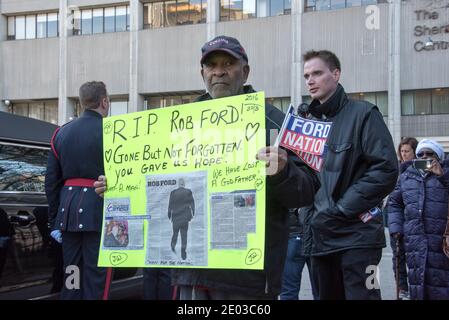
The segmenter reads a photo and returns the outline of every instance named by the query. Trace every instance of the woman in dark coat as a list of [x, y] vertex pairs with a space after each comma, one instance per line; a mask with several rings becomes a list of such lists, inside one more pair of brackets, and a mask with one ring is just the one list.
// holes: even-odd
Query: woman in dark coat
[[417, 150], [418, 159], [425, 159], [432, 160], [431, 167], [425, 170], [417, 169], [414, 162], [410, 162], [408, 168], [402, 173], [395, 189], [389, 199], [388, 206], [390, 234], [404, 236], [409, 281], [410, 299], [417, 300], [430, 299], [428, 300], [449, 299], [449, 260], [444, 254], [442, 249], [443, 237], [448, 218], [449, 168], [449, 161], [441, 162], [444, 157], [443, 147], [434, 141], [425, 139], [419, 143]]

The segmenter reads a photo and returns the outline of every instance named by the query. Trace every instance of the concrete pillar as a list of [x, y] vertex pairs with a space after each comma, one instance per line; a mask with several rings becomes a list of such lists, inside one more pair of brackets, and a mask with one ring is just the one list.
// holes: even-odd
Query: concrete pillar
[[58, 124], [61, 125], [69, 121], [70, 117], [74, 115], [75, 111], [73, 102], [67, 98], [67, 77], [68, 79], [67, 70], [67, 42], [68, 30], [71, 24], [70, 12], [68, 10], [67, 0], [60, 0], [59, 3], [59, 71], [58, 94]]
[[292, 0], [291, 18], [292, 20], [292, 55], [291, 78], [291, 102], [294, 106], [298, 106], [302, 101], [302, 91], [301, 87], [302, 71], [303, 68], [302, 63], [302, 44], [301, 29], [302, 17], [304, 6], [304, 0]]
[[139, 52], [139, 32], [138, 32], [141, 28], [141, 21], [143, 21], [143, 7], [142, 3], [138, 0], [130, 0], [130, 26], [129, 37], [130, 41], [129, 70], [129, 97], [128, 112], [135, 112], [144, 110], [144, 101], [143, 96], [139, 94], [138, 86], [139, 80], [138, 76], [139, 66], [138, 60]]
[[216, 36], [217, 36], [216, 31], [216, 26], [219, 21], [220, 13], [220, 5], [219, 0], [207, 0], [207, 18], [206, 22], [207, 26], [207, 41], [211, 40], [212, 39]]
[[388, 33], [389, 35], [388, 60], [388, 127], [393, 138], [395, 146], [399, 144], [401, 137], [401, 97], [400, 74], [400, 46], [401, 40], [400, 33], [401, 26], [400, 22], [401, 18], [401, 0], [392, 0], [389, 5], [389, 24], [390, 28]]

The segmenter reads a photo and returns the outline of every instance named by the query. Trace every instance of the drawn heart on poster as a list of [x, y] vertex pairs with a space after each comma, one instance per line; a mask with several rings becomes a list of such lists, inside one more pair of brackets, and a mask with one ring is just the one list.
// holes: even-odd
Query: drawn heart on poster
[[106, 162], [108, 162], [109, 163], [111, 159], [112, 153], [112, 149], [108, 149], [110, 150], [106, 150], [105, 155]]
[[116, 266], [126, 261], [128, 257], [129, 256], [125, 253], [116, 252], [112, 252], [109, 257], [109, 260], [112, 265]]
[[258, 123], [254, 124], [250, 122], [250, 123], [247, 124], [245, 132], [246, 140], [249, 141], [257, 132], [260, 126], [260, 124]]

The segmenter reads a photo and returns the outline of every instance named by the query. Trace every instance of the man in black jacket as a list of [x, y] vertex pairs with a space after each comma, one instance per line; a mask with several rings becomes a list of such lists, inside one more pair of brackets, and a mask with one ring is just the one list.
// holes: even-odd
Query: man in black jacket
[[[108, 116], [109, 106], [109, 99], [105, 84], [101, 82], [92, 81], [84, 84], [80, 87], [79, 96], [84, 112], [79, 118], [64, 125], [56, 130], [51, 141], [52, 150], [49, 154], [45, 182], [45, 190], [49, 205], [49, 222], [51, 230], [51, 236], [62, 245], [64, 268], [67, 272], [69, 266], [78, 266], [78, 273], [67, 273], [60, 299], [100, 299], [107, 296], [104, 292], [108, 269], [97, 267], [100, 243], [103, 207], [103, 200], [94, 191], [93, 184], [97, 176], [104, 174], [103, 157], [102, 118]], [[70, 281], [79, 274], [82, 279]]]
[[312, 261], [312, 269], [318, 282], [318, 294], [320, 299], [381, 299], [380, 290], [374, 273], [381, 258], [382, 249], [385, 245], [383, 219], [376, 207], [393, 189], [397, 180], [398, 168], [393, 141], [377, 107], [367, 102], [349, 99], [339, 81], [341, 69], [339, 60], [331, 51], [309, 51], [303, 56], [305, 81], [313, 100], [304, 116], [333, 123], [327, 141], [328, 150], [324, 155], [324, 166], [319, 174], [321, 187], [316, 194], [314, 204], [301, 212], [310, 216], [310, 228], [312, 235], [304, 237], [307, 252], [311, 245]]
[[[275, 299], [280, 292], [282, 273], [286, 254], [288, 239], [288, 226], [287, 222], [288, 208], [300, 207], [311, 204], [315, 193], [319, 186], [318, 178], [301, 160], [292, 153], [288, 154], [285, 150], [277, 147], [267, 146], [258, 152], [257, 159], [267, 162], [266, 197], [265, 246], [264, 270], [195, 269], [180, 269], [174, 270], [172, 277], [173, 284], [180, 287], [180, 293], [181, 299]], [[237, 39], [224, 36], [219, 36], [202, 46], [201, 73], [208, 92], [196, 100], [201, 101], [255, 92], [251, 86], [245, 86], [250, 69], [246, 52]], [[280, 130], [284, 117], [283, 112], [276, 108], [266, 103], [265, 108], [266, 130], [266, 142], [270, 142], [270, 130]], [[105, 189], [105, 182], [104, 177], [99, 177], [99, 181], [95, 183], [97, 193], [101, 194]]]
[[[284, 149], [268, 146], [258, 152], [257, 156], [259, 160], [267, 162], [266, 220], [264, 270], [259, 270], [185, 269], [175, 270], [173, 274], [173, 283], [181, 287], [181, 299], [218, 299], [222, 300], [235, 299], [274, 299], [280, 293], [282, 272], [286, 255], [288, 239], [287, 209], [311, 204], [315, 193], [319, 185], [315, 175], [294, 154], [288, 155]], [[201, 101], [254, 92], [251, 86], [245, 86], [250, 69], [246, 52], [237, 39], [224, 36], [219, 36], [203, 45], [202, 49], [201, 72], [207, 90], [206, 94], [201, 96], [196, 100]], [[265, 104], [266, 122], [266, 140], [268, 145], [270, 138], [270, 129], [279, 130], [285, 115], [279, 110], [269, 104]]]

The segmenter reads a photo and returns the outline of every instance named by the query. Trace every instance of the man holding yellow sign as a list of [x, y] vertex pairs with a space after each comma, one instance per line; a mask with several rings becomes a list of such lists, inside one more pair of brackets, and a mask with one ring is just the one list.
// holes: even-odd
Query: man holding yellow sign
[[[287, 214], [289, 208], [301, 207], [312, 203], [319, 183], [314, 173], [294, 154], [277, 147], [269, 146], [270, 130], [280, 130], [285, 114], [265, 102], [263, 94], [254, 92], [251, 86], [245, 86], [250, 69], [245, 51], [237, 39], [220, 35], [202, 47], [201, 72], [208, 93], [198, 98], [195, 108], [188, 105], [147, 115], [142, 121], [147, 133], [154, 132], [153, 144], [142, 150], [149, 162], [142, 165], [140, 169], [145, 178], [146, 191], [141, 191], [140, 180], [136, 179], [135, 192], [147, 196], [147, 205], [140, 209], [133, 204], [133, 212], [143, 211], [150, 215], [147, 225], [148, 233], [146, 265], [165, 265], [169, 267], [189, 267], [173, 271], [173, 284], [180, 287], [181, 299], [273, 299], [279, 294], [288, 238]], [[189, 227], [189, 255], [185, 261], [169, 255], [171, 234], [165, 235], [166, 225], [159, 221], [159, 213], [166, 204], [171, 191], [177, 188], [180, 176], [185, 177], [191, 187], [195, 205], [195, 218]], [[122, 206], [123, 210], [131, 210], [129, 204], [133, 202], [133, 194], [127, 199], [118, 199], [122, 172], [126, 175], [128, 169], [122, 168], [109, 178], [105, 202], [109, 196], [116, 196], [120, 203], [111, 204], [111, 212]], [[139, 128], [134, 125], [127, 136], [119, 123], [110, 124], [110, 132], [117, 132], [115, 138], [140, 136]], [[170, 130], [158, 139], [155, 127], [158, 121], [168, 122]], [[97, 193], [102, 194], [106, 187], [105, 176], [95, 183]], [[162, 149], [155, 146], [159, 140], [170, 139], [175, 142]], [[127, 251], [127, 257], [109, 254], [109, 259], [133, 259], [133, 252]], [[152, 248], [151, 239], [168, 244]], [[121, 190], [133, 190], [133, 185], [124, 183]], [[221, 132], [212, 131], [214, 126], [229, 129]], [[187, 129], [197, 133], [186, 139]], [[105, 153], [105, 169], [108, 176], [108, 161]], [[106, 256], [100, 256], [100, 263], [107, 261]], [[184, 137], [184, 142], [178, 143], [179, 134]], [[248, 154], [248, 159], [238, 160], [244, 154]], [[169, 161], [161, 161], [164, 154]], [[220, 104], [220, 109], [211, 107]], [[123, 140], [124, 149], [127, 143]]]

